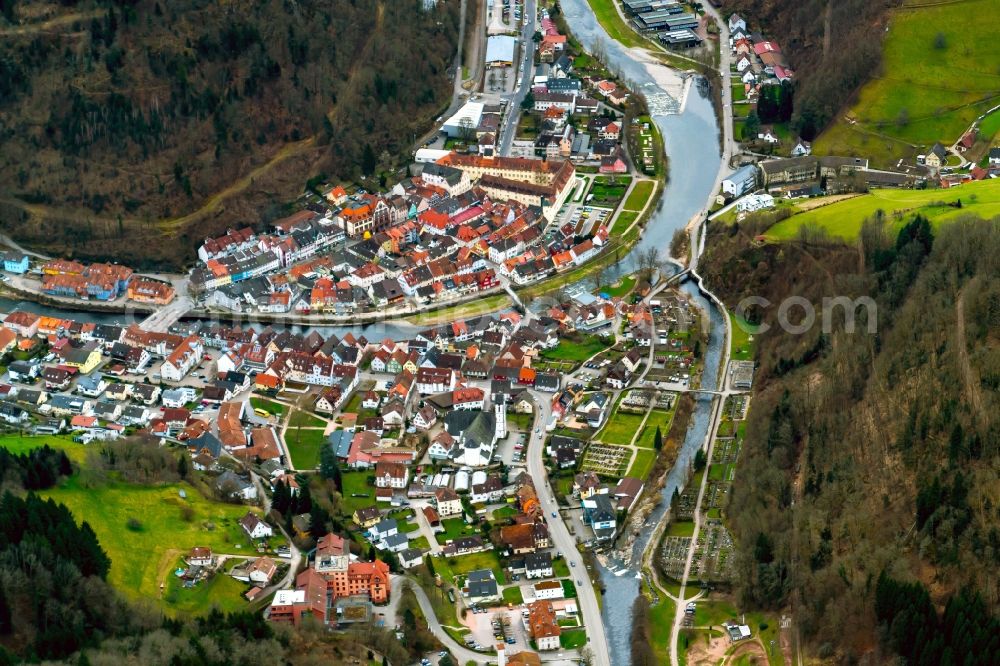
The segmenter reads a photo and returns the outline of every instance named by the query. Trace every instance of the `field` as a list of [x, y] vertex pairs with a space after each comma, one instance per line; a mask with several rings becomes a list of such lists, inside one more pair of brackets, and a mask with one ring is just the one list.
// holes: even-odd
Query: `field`
[[71, 438], [66, 436], [24, 436], [15, 433], [11, 433], [0, 436], [0, 447], [5, 449], [14, 454], [22, 454], [34, 449], [47, 445], [54, 449], [59, 449], [65, 451], [70, 460], [81, 465], [86, 460], [87, 446], [80, 443], [73, 442]]
[[654, 465], [657, 453], [656, 451], [648, 449], [638, 449], [636, 457], [632, 464], [625, 475], [638, 478], [645, 481]]
[[742, 317], [737, 314], [730, 312], [729, 314], [731, 326], [731, 360], [752, 360], [753, 356], [753, 344], [750, 340], [751, 332], [755, 328]]
[[997, 68], [992, 28], [1000, 16], [1000, 5], [993, 0], [965, 0], [931, 6], [893, 11], [884, 45], [881, 75], [865, 85], [848, 114], [858, 122], [853, 124], [841, 117], [814, 143], [814, 152], [821, 154], [856, 154], [871, 156], [879, 165], [888, 166], [897, 159], [921, 152], [938, 140], [946, 146], [954, 142], [980, 114], [1000, 102], [1000, 72]]
[[631, 193], [625, 201], [622, 209], [630, 211], [641, 212], [652, 194], [655, 186], [655, 181], [648, 180], [636, 181]]
[[285, 431], [285, 439], [293, 467], [302, 470], [314, 469], [319, 466], [320, 452], [322, 447], [329, 441], [322, 430], [310, 429], [301, 429], [290, 427]]
[[[787, 240], [795, 238], [801, 225], [810, 224], [824, 230], [831, 236], [851, 240], [858, 236], [864, 219], [873, 215], [880, 209], [898, 227], [917, 213], [924, 215], [935, 225], [968, 214], [989, 218], [1000, 214], [1000, 180], [983, 180], [944, 190], [874, 190], [868, 194], [842, 201], [794, 215], [776, 224], [767, 231], [767, 237], [776, 240]], [[961, 209], [955, 206], [961, 200]]]
[[[249, 542], [236, 521], [249, 510], [244, 506], [217, 503], [204, 498], [191, 486], [183, 484], [154, 487], [112, 483], [92, 488], [83, 487], [75, 476], [60, 486], [42, 494], [67, 505], [78, 520], [87, 520], [113, 562], [108, 581], [130, 598], [158, 599], [160, 578], [171, 574], [178, 558], [195, 546], [208, 546], [218, 553], [240, 553], [241, 549], [249, 553]], [[141, 526], [137, 531], [126, 526], [130, 519], [140, 520]], [[186, 498], [179, 497], [179, 490], [185, 490]], [[178, 610], [184, 610], [189, 604], [183, 602]]]
[[543, 350], [540, 355], [542, 359], [546, 360], [580, 362], [584, 361], [607, 348], [608, 344], [598, 336], [586, 336], [582, 342], [561, 341], [556, 347]]

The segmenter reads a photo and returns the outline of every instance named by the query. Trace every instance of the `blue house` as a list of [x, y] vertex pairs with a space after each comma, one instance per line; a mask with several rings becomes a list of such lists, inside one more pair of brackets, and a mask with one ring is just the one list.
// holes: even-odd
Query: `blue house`
[[10, 252], [4, 254], [4, 270], [8, 272], [19, 274], [23, 274], [27, 272], [29, 268], [29, 259], [26, 254], [14, 252]]

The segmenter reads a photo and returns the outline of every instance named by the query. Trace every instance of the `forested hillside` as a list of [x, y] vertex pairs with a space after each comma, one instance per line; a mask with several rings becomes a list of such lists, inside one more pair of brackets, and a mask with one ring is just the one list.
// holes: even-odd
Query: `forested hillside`
[[[975, 658], [998, 653], [996, 614], [1000, 604], [1000, 510], [1000, 433], [1000, 221], [955, 220], [935, 231], [919, 216], [895, 234], [880, 217], [866, 222], [857, 246], [848, 246], [806, 231], [798, 241], [763, 245], [753, 241], [768, 225], [767, 215], [742, 226], [712, 226], [704, 268], [708, 280], [732, 308], [746, 295], [764, 296], [775, 305], [750, 311], [749, 317], [774, 327], [756, 338], [758, 372], [739, 478], [729, 503], [728, 519], [738, 540], [742, 597], [752, 607], [792, 608], [804, 638], [820, 656], [898, 653], [914, 664], [983, 663]], [[822, 298], [870, 296], [878, 310], [874, 334], [862, 309], [853, 332], [847, 332], [841, 310], [828, 333], [822, 330]], [[816, 304], [817, 322], [803, 335], [792, 335], [775, 326], [779, 302], [794, 294]]]
[[177, 264], [208, 234], [277, 215], [280, 204], [297, 195], [312, 175], [353, 178], [394, 167], [396, 158], [451, 98], [447, 72], [456, 51], [460, 2], [441, 0], [427, 9], [423, 0], [169, 0], [1, 0], [0, 5], [0, 220], [3, 230], [54, 253], [114, 258], [140, 265]]
[[836, 114], [860, 85], [877, 72], [881, 58], [881, 46], [885, 28], [885, 10], [898, 3], [890, 0], [723, 0], [724, 15], [739, 11], [752, 30], [764, 29], [767, 36], [778, 42], [796, 74], [793, 124], [805, 139], [812, 140]]

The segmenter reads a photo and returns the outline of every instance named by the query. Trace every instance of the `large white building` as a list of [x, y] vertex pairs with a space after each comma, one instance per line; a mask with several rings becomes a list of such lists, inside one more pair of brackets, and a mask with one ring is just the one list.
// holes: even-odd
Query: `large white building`
[[507, 35], [493, 35], [488, 38], [485, 62], [488, 67], [494, 67], [513, 66], [517, 38]]
[[469, 101], [454, 114], [443, 123], [442, 130], [450, 137], [459, 137], [466, 131], [470, 130], [474, 133], [479, 126], [481, 121], [484, 109], [484, 103]]

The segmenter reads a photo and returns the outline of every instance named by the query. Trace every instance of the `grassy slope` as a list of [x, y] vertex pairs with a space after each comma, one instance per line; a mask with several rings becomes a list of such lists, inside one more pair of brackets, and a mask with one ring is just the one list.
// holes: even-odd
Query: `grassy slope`
[[653, 192], [655, 185], [654, 181], [644, 181], [637, 182], [629, 196], [623, 204], [623, 209], [633, 211], [640, 212]]
[[[778, 240], [787, 240], [795, 237], [799, 228], [805, 224], [814, 224], [825, 230], [832, 236], [849, 239], [857, 237], [864, 219], [881, 209], [890, 219], [897, 213], [901, 215], [899, 224], [910, 216], [920, 213], [927, 217], [935, 224], [967, 214], [974, 214], [987, 218], [1000, 214], [1000, 180], [985, 180], [946, 190], [875, 190], [866, 195], [838, 202], [795, 215], [780, 222], [769, 229], [766, 236]], [[955, 202], [961, 200], [962, 208], [935, 204]]]
[[[112, 561], [109, 581], [131, 598], [158, 599], [159, 576], [163, 573], [171, 571], [179, 556], [195, 546], [208, 546], [218, 553], [250, 553], [249, 544], [236, 521], [247, 512], [247, 507], [213, 502], [201, 496], [197, 490], [186, 484], [152, 487], [112, 483], [92, 488], [83, 487], [76, 476], [59, 486], [43, 494], [67, 505], [78, 519], [89, 522]], [[138, 519], [143, 527], [138, 531], [129, 530], [126, 525], [130, 518]], [[182, 509], [186, 505], [194, 509], [191, 521], [183, 520]], [[178, 492], [183, 488], [188, 498], [181, 499]]]
[[[840, 117], [814, 144], [818, 154], [867, 154], [886, 166], [901, 157], [911, 156], [938, 140], [947, 145], [956, 140], [981, 113], [1000, 102], [1000, 75], [995, 54], [994, 27], [1000, 16], [1000, 5], [993, 0], [967, 0], [960, 2], [894, 12], [885, 42], [882, 75], [864, 86], [849, 114], [859, 121], [854, 126]], [[944, 35], [945, 49], [934, 48], [938, 33]], [[904, 110], [910, 121], [905, 124], [896, 124]]]

